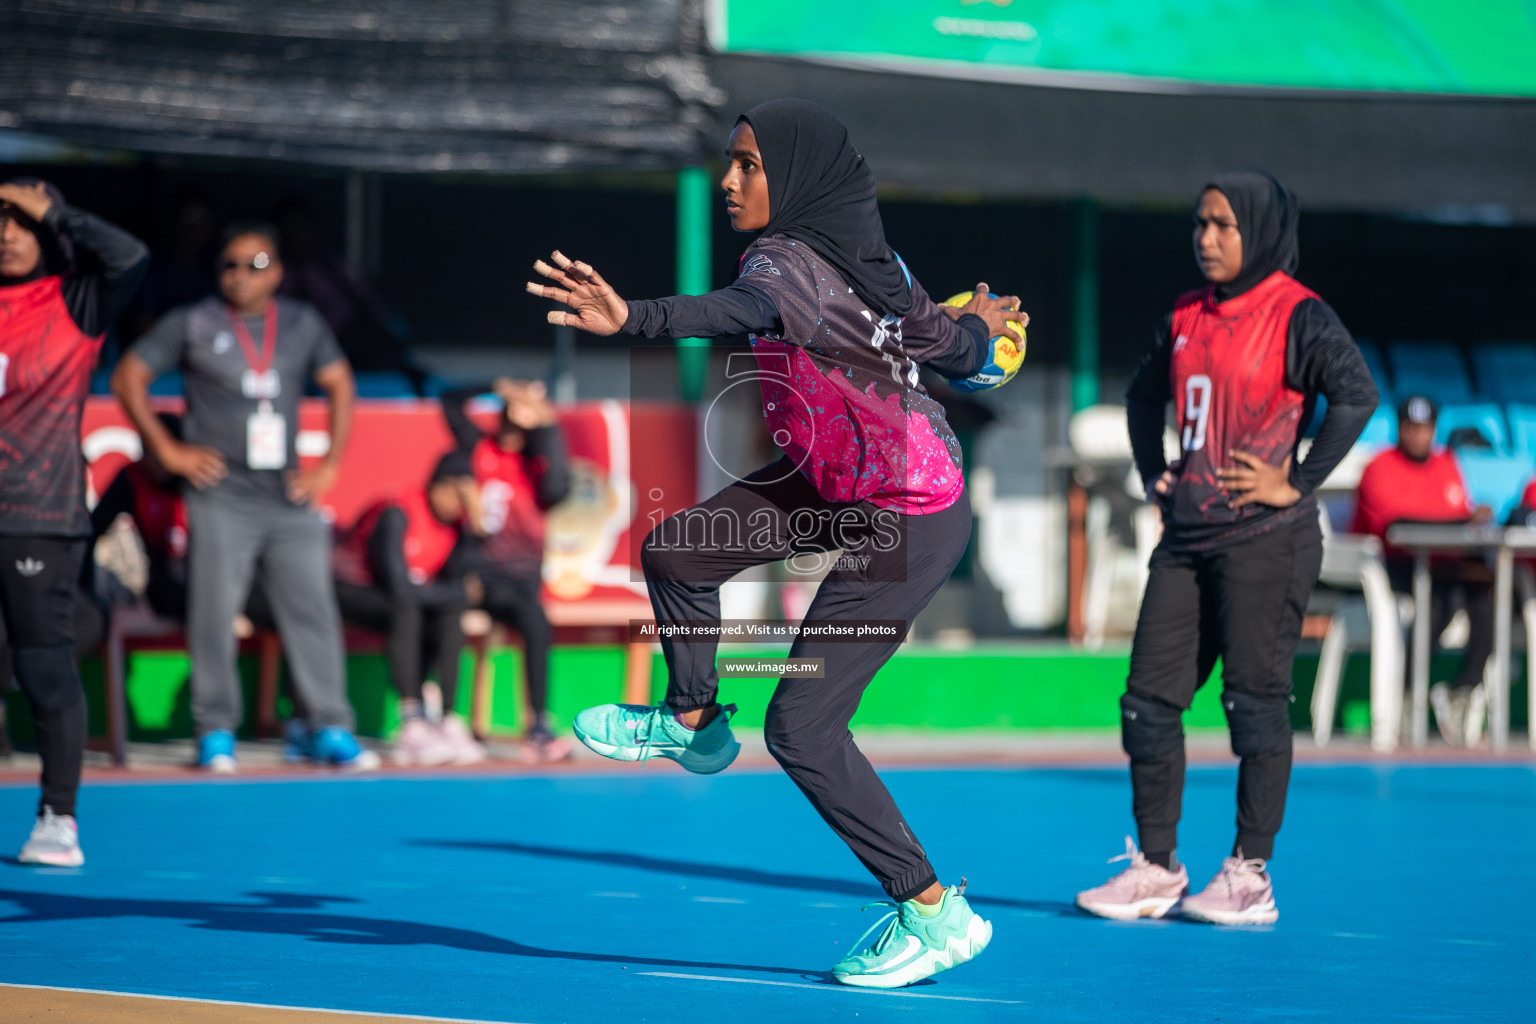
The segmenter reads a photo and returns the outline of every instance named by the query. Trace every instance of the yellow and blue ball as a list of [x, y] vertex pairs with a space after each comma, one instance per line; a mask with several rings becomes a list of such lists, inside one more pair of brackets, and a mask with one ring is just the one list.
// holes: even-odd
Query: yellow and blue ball
[[[1008, 321], [1008, 326], [1018, 334], [1021, 340], [1017, 347], [1010, 338], [1002, 335], [991, 338], [987, 363], [969, 378], [948, 381], [957, 390], [965, 392], [978, 392], [994, 389], [1005, 384], [1015, 376], [1024, 361], [1026, 332], [1023, 325], [1016, 321]], [[974, 292], [967, 291], [952, 296], [944, 301], [943, 306], [962, 307], [973, 299]], [[998, 297], [989, 293], [990, 297]]]

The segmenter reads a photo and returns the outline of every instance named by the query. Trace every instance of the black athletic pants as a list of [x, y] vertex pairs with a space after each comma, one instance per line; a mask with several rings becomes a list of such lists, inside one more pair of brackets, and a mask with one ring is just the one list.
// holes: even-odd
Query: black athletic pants
[[[1458, 608], [1465, 608], [1469, 618], [1469, 635], [1457, 676], [1452, 684], [1454, 688], [1471, 688], [1482, 681], [1488, 659], [1493, 654], [1495, 615], [1491, 574], [1486, 562], [1480, 558], [1471, 562], [1432, 563], [1430, 636], [1433, 647]], [[1403, 594], [1412, 595], [1413, 564], [1411, 560], [1395, 559], [1386, 564], [1393, 590]], [[1413, 673], [1413, 654], [1410, 643], [1406, 661], [1405, 688]]]
[[[830, 550], [842, 549], [806, 614], [807, 623], [897, 621], [909, 625], [958, 565], [972, 533], [968, 496], [939, 513], [905, 516], [863, 505], [830, 504], [784, 459], [732, 485], [701, 504], [663, 522], [646, 538], [641, 560], [658, 624], [720, 620], [719, 586], [748, 567], [790, 558], [789, 571], [815, 571]], [[895, 900], [911, 899], [935, 883], [936, 873], [883, 783], [856, 744], [848, 727], [866, 686], [899, 645], [899, 639], [855, 643], [803, 637], [792, 645], [790, 660], [824, 659], [824, 678], [782, 678], [768, 707], [765, 731], [769, 749], [819, 813]], [[716, 644], [662, 638], [669, 674], [667, 702], [677, 713], [709, 706], [717, 702]]]
[[1122, 740], [1131, 761], [1133, 807], [1142, 849], [1156, 861], [1175, 850], [1186, 774], [1182, 716], [1220, 656], [1223, 667], [1223, 704], [1229, 724], [1233, 752], [1240, 758], [1237, 798], [1237, 837], [1233, 847], [1248, 857], [1269, 859], [1282, 821], [1292, 759], [1292, 739], [1288, 710], [1292, 685], [1291, 670], [1308, 596], [1318, 577], [1323, 549], [1317, 518], [1308, 518], [1218, 550], [1195, 552], [1155, 549], [1134, 640], [1127, 691], [1122, 700]]
[[460, 676], [460, 659], [464, 645], [461, 616], [467, 604], [426, 606], [413, 594], [394, 595], [384, 588], [354, 585], [338, 581], [335, 585], [337, 600], [343, 622], [385, 635], [392, 680], [401, 698], [421, 700], [424, 680], [429, 673], [437, 679], [445, 710], [453, 710]]
[[28, 699], [33, 715], [42, 766], [40, 812], [45, 805], [61, 816], [75, 814], [87, 729], [87, 710], [76, 661], [74, 632], [80, 568], [88, 542], [69, 538], [0, 536], [0, 646], [8, 647], [15, 680]]
[[548, 701], [549, 660], [553, 641], [553, 628], [547, 618], [540, 601], [540, 579], [536, 576], [528, 578], [485, 576], [482, 580], [484, 591], [483, 608], [495, 622], [514, 630], [522, 637], [524, 646], [527, 696], [535, 728], [542, 728]]

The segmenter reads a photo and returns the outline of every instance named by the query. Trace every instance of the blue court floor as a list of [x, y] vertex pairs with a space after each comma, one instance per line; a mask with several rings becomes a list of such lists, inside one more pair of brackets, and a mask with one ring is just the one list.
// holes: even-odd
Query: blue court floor
[[[1282, 918], [1272, 928], [1236, 930], [1169, 921], [1120, 924], [1084, 917], [1071, 906], [1075, 891], [1106, 879], [1130, 825], [1128, 783], [1123, 769], [891, 770], [885, 777], [947, 882], [968, 875], [974, 906], [996, 924], [993, 945], [976, 961], [895, 995], [849, 990], [831, 983], [827, 970], [880, 912], [859, 907], [882, 895], [782, 774], [755, 770], [697, 779], [668, 763], [598, 774], [112, 784], [87, 787], [80, 812], [88, 864], [79, 870], [21, 868], [13, 859], [36, 800], [32, 787], [0, 787], [0, 982], [531, 1024], [645, 1022], [919, 1021], [1530, 1021], [1536, 1018], [1536, 765], [1298, 766], [1273, 874]], [[1191, 768], [1181, 852], [1198, 887], [1215, 871], [1231, 840], [1235, 768]]]

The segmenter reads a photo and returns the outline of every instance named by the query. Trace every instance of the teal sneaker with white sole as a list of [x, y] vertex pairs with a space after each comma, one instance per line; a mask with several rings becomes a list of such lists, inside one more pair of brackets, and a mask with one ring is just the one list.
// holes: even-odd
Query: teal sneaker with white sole
[[724, 705], [706, 727], [692, 731], [678, 723], [669, 707], [663, 703], [656, 706], [609, 704], [586, 709], [578, 714], [573, 723], [573, 731], [583, 744], [598, 754], [620, 761], [645, 761], [657, 757], [670, 758], [695, 774], [712, 774], [722, 771], [734, 761], [741, 748], [728, 726], [729, 719], [737, 710], [735, 705]]
[[[876, 988], [897, 988], [907, 986], [972, 959], [985, 949], [992, 936], [992, 925], [974, 912], [963, 896], [965, 881], [946, 889], [936, 916], [923, 916], [910, 900], [899, 904], [882, 900], [864, 907], [886, 906], [893, 909], [862, 935], [852, 952], [832, 969], [835, 979], [846, 985]], [[863, 942], [882, 925], [886, 927], [868, 947]]]

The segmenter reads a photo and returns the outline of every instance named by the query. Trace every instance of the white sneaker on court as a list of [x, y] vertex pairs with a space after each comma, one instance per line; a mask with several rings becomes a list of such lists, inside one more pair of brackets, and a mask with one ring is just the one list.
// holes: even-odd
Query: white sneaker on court
[[45, 806], [18, 858], [19, 863], [67, 867], [77, 867], [83, 864], [84, 858], [78, 839], [78, 829], [75, 817], [55, 815], [51, 807]]
[[425, 717], [411, 716], [402, 723], [399, 734], [390, 753], [390, 758], [393, 763], [404, 766], [432, 766], [445, 764], [454, 760], [456, 752], [451, 743]]

